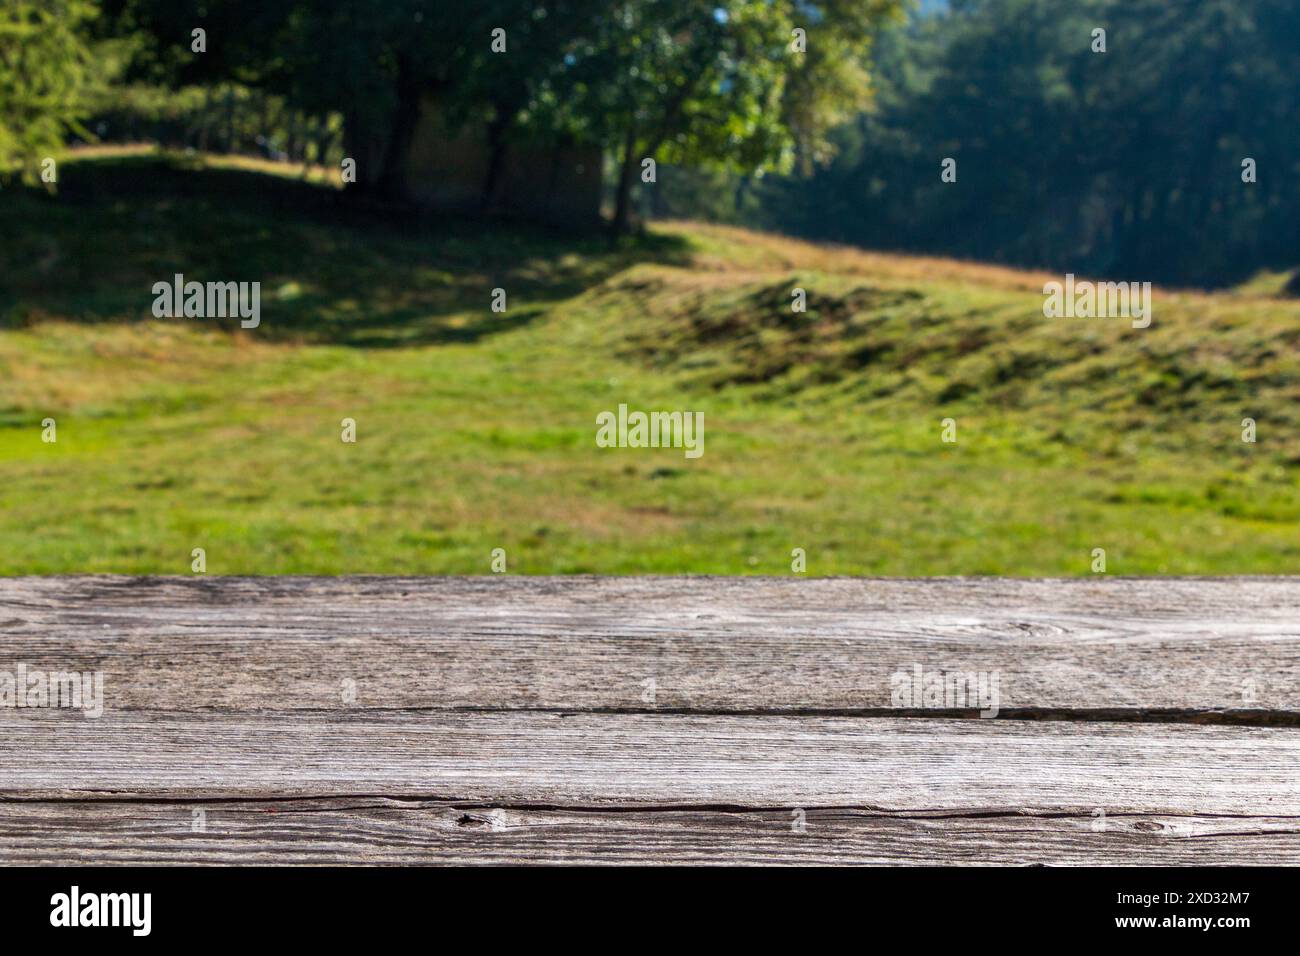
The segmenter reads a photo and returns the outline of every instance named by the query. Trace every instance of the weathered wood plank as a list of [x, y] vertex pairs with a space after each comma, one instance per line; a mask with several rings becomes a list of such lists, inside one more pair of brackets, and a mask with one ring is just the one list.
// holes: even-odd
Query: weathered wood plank
[[12, 865], [125, 864], [396, 864], [537, 863], [762, 864], [1171, 865], [1212, 863], [1250, 865], [1288, 864], [1300, 859], [1300, 819], [1263, 817], [1077, 816], [898, 817], [847, 809], [805, 810], [800, 833], [792, 811], [667, 810], [654, 812], [607, 810], [581, 812], [366, 798], [223, 803], [109, 802], [0, 803], [0, 863]]
[[1127, 723], [826, 717], [432, 712], [242, 715], [108, 714], [97, 720], [51, 710], [0, 711], [0, 797], [53, 799], [91, 796], [187, 798], [372, 795], [554, 807], [848, 807], [894, 812], [1089, 812], [1300, 817], [1300, 729]]
[[1300, 578], [1020, 580], [1016, 579], [530, 578], [73, 578], [0, 578], [0, 670], [24, 660], [34, 666], [103, 669], [110, 709], [260, 711], [375, 708], [868, 712], [891, 707], [891, 674], [922, 669], [997, 672], [1001, 709], [1199, 713], [1264, 712], [1300, 717]]

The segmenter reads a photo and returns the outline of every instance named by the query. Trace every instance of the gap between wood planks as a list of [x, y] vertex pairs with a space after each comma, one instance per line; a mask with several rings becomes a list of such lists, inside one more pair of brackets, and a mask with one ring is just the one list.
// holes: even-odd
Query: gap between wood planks
[[[761, 709], [596, 707], [578, 709], [562, 707], [386, 707], [366, 706], [364, 711], [377, 714], [433, 714], [440, 713], [489, 714], [512, 713], [547, 714], [561, 717], [583, 715], [794, 717], [901, 718], [947, 720], [983, 720], [978, 710], [866, 708], [765, 708]], [[1139, 709], [1078, 709], [1004, 708], [999, 710], [996, 720], [1120, 723], [1181, 723], [1210, 726], [1275, 727], [1300, 727], [1300, 713], [1265, 710], [1233, 710], [1223, 711]], [[186, 708], [185, 713], [207, 713], [224, 715], [257, 713], [262, 715], [279, 712], [215, 707]], [[298, 715], [338, 714], [339, 708], [298, 709], [291, 712]]]
[[[464, 816], [461, 826], [483, 822], [482, 814], [497, 810], [588, 815], [621, 814], [706, 813], [742, 816], [790, 812], [792, 804], [754, 805], [719, 803], [607, 804], [553, 803], [530, 801], [485, 801], [480, 798], [459, 799], [443, 794], [393, 796], [382, 793], [338, 793], [325, 797], [259, 795], [175, 796], [78, 790], [75, 797], [59, 798], [0, 793], [0, 807], [45, 806], [198, 807], [208, 805], [243, 809], [282, 805], [298, 813], [330, 813], [366, 809], [423, 810], [431, 808], [456, 811]], [[1004, 818], [1058, 820], [1091, 819], [1093, 814], [1079, 810], [924, 808], [892, 809], [868, 805], [802, 803], [798, 808], [809, 812], [844, 813], [884, 819], [913, 820], [980, 820]], [[1180, 812], [1175, 810], [1155, 812], [1126, 810], [1107, 813], [1107, 817], [1136, 820], [1164, 817], [1171, 820], [1244, 821], [1272, 823], [1278, 831], [1300, 833], [1300, 814], [1268, 814]], [[377, 801], [372, 803], [353, 803], [349, 801]]]

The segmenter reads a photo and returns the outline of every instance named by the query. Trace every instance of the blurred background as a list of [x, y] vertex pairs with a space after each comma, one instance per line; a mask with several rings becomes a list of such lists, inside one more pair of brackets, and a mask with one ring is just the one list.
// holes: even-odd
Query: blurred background
[[[0, 573], [189, 573], [193, 548], [204, 548], [209, 573], [485, 573], [494, 547], [521, 573], [789, 573], [795, 547], [813, 574], [1089, 574], [1104, 548], [1110, 573], [1295, 573], [1300, 552], [1300, 7], [1286, 0], [830, 0], [472, 2], [437, 0], [0, 0]], [[1044, 319], [1042, 285], [1065, 275], [1157, 284], [1152, 328], [1136, 331], [1123, 319]], [[595, 415], [618, 406], [706, 413], [706, 453], [595, 447]], [[182, 272], [188, 280], [262, 283], [261, 326], [220, 319], [155, 319], [151, 287]], [[356, 421], [357, 442], [341, 441], [342, 419]], [[791, 311], [793, 289], [806, 290], [807, 312]]]

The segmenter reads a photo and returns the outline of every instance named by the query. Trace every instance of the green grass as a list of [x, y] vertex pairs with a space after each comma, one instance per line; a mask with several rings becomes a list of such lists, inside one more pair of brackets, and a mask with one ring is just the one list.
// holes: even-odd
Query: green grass
[[[1158, 290], [1152, 328], [1133, 331], [1124, 320], [1043, 319], [1040, 275], [966, 264], [829, 249], [739, 230], [680, 224], [612, 248], [603, 240], [348, 209], [333, 190], [259, 172], [142, 156], [65, 161], [56, 199], [6, 189], [0, 203], [0, 573], [189, 573], [192, 548], [205, 548], [209, 574], [347, 573], [488, 573], [491, 549], [505, 547], [512, 573], [790, 573], [791, 548], [806, 549], [809, 574], [1089, 574], [1092, 548], [1106, 548], [1109, 573], [1297, 573], [1300, 561], [1300, 304], [1247, 289], [1217, 296]], [[235, 320], [153, 320], [151, 285], [178, 272], [191, 279], [262, 281], [262, 328], [241, 332]], [[674, 449], [599, 449], [594, 442], [596, 414], [619, 405], [705, 412], [705, 455], [692, 461]], [[808, 289], [809, 312], [790, 312], [792, 287]], [[489, 311], [491, 289], [507, 289], [508, 312]], [[358, 443], [340, 442], [342, 418], [358, 421]], [[1258, 443], [1240, 441], [1244, 416], [1258, 420]], [[957, 420], [958, 443], [940, 442], [940, 421]], [[57, 419], [58, 443], [41, 442], [43, 418]]]

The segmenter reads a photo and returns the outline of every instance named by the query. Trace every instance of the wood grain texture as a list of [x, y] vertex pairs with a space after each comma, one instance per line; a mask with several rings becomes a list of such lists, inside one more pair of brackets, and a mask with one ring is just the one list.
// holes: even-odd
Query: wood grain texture
[[189, 797], [382, 795], [525, 805], [596, 807], [734, 806], [747, 808], [852, 807], [884, 811], [1023, 812], [1082, 811], [1300, 816], [1300, 732], [1293, 728], [1209, 727], [1191, 725], [833, 717], [511, 713], [407, 713], [228, 715], [107, 715], [95, 721], [67, 712], [32, 710], [0, 714], [0, 797], [137, 796]]
[[557, 864], [1030, 865], [1186, 865], [1212, 861], [1248, 865], [1293, 864], [1300, 855], [1300, 822], [1297, 818], [1129, 816], [890, 816], [849, 809], [807, 809], [799, 833], [792, 810], [668, 810], [649, 812], [530, 809], [374, 798], [350, 799], [191, 803], [179, 802], [79, 802], [0, 804], [0, 863], [29, 865], [110, 864], [162, 865], [209, 864], [321, 865], [344, 864]]
[[[0, 578], [0, 660], [103, 670], [113, 710], [299, 710], [367, 708], [870, 712], [890, 708], [890, 675], [913, 669], [999, 672], [1002, 710], [1281, 714], [1300, 719], [1300, 579], [929, 579], [921, 580], [722, 578], [80, 578]], [[345, 681], [355, 688], [355, 703], [343, 701]]]
[[[760, 863], [1300, 863], [1300, 579], [891, 580], [770, 578], [74, 578], [0, 578], [0, 667], [104, 671], [105, 714], [96, 720], [71, 710], [0, 707], [0, 862], [297, 863], [527, 862]], [[1054, 719], [962, 719], [949, 709], [893, 710], [889, 677], [918, 665], [928, 671], [997, 671], [1002, 714]], [[793, 810], [806, 815], [805, 833], [791, 830]], [[192, 832], [195, 809], [205, 814], [203, 832]]]

